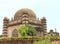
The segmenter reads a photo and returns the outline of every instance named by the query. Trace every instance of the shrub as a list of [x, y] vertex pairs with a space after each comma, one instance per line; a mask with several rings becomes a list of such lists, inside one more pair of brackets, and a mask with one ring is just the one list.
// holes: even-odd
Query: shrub
[[23, 36], [31, 36], [36, 35], [36, 29], [30, 25], [29, 24], [25, 24], [25, 25], [20, 26], [18, 30], [22, 37]]

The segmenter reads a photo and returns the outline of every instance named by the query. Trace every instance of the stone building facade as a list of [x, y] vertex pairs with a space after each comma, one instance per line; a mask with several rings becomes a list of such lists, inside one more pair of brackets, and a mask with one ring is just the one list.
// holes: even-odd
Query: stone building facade
[[5, 37], [10, 37], [8, 38], [13, 37], [17, 37], [21, 35], [18, 33], [18, 30], [19, 26], [20, 26], [27, 23], [28, 24], [30, 24], [36, 29], [37, 33], [38, 31], [37, 36], [43, 36], [47, 35], [47, 28], [46, 24], [47, 26], [46, 22], [46, 18], [44, 17], [41, 19], [39, 21], [38, 17], [37, 19], [35, 13], [31, 10], [27, 8], [23, 8], [23, 9], [18, 10], [15, 14], [14, 16], [15, 17], [10, 20], [6, 17], [4, 17], [3, 22], [3, 31], [2, 36]]
[[55, 31], [55, 32], [51, 29], [49, 33], [48, 34], [49, 37], [52, 33], [54, 36], [59, 36], [59, 33]]

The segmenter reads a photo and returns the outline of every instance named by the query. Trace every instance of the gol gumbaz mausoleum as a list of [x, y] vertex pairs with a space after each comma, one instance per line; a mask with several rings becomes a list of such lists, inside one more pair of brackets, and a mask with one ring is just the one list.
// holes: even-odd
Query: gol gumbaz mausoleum
[[15, 17], [10, 20], [6, 17], [4, 17], [3, 22], [3, 31], [2, 36], [5, 37], [10, 37], [8, 38], [12, 37], [16, 37], [21, 36], [18, 32], [19, 25], [20, 26], [24, 24], [31, 24], [36, 30], [38, 32], [36, 36], [44, 36], [48, 34], [47, 32], [47, 28], [46, 19], [44, 16], [43, 18], [39, 20], [40, 19], [36, 18], [36, 14], [31, 10], [27, 8], [23, 8], [23, 9], [18, 10], [15, 14], [14, 16]]

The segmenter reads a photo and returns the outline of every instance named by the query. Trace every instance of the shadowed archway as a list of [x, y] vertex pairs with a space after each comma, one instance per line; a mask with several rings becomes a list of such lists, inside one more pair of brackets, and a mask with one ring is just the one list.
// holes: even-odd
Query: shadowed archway
[[14, 29], [12, 33], [12, 37], [18, 37], [18, 33], [17, 29]]

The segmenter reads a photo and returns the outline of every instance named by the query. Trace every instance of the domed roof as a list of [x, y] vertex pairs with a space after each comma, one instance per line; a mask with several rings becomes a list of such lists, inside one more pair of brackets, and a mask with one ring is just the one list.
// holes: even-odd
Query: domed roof
[[27, 8], [23, 8], [23, 9], [17, 11], [15, 14], [14, 18], [17, 18], [22, 16], [24, 14], [22, 13], [27, 13], [27, 15], [33, 18], [37, 18], [36, 17], [35, 13], [31, 10]]

